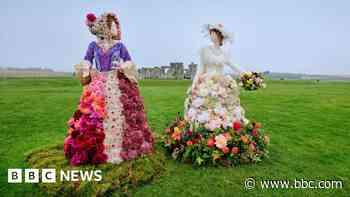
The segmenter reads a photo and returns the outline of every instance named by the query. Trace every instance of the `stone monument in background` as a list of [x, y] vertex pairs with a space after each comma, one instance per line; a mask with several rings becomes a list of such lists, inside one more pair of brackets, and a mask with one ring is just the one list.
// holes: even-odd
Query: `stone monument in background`
[[192, 80], [196, 72], [197, 68], [197, 64], [192, 63], [188, 65], [188, 68], [185, 68], [183, 63], [181, 62], [171, 62], [169, 66], [153, 67], [143, 67], [138, 69], [139, 79], [172, 79], [177, 80], [190, 79]]

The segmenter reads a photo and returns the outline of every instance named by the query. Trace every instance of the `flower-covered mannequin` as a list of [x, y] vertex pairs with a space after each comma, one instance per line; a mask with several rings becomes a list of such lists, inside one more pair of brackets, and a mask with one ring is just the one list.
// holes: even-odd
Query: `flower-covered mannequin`
[[229, 43], [231, 39], [231, 35], [226, 31], [222, 25], [205, 25], [205, 33], [209, 35], [213, 44], [200, 49], [200, 64], [198, 68], [191, 87], [187, 90], [187, 97], [184, 104], [185, 111], [184, 118], [177, 116], [176, 120], [165, 129], [164, 146], [174, 159], [185, 162], [190, 162], [196, 165], [216, 165], [221, 164], [225, 166], [230, 166], [242, 163], [254, 162], [258, 162], [269, 153], [266, 148], [268, 142], [268, 137], [261, 128], [261, 124], [256, 122], [251, 122], [245, 118], [245, 110], [240, 106], [239, 92], [239, 88], [235, 80], [229, 75], [225, 75], [223, 70], [224, 66], [229, 66], [238, 74], [242, 73], [240, 69], [233, 65], [228, 51], [224, 48], [224, 44]]
[[235, 80], [229, 75], [225, 76], [223, 70], [224, 66], [229, 66], [238, 74], [242, 71], [232, 64], [232, 63], [229, 53], [223, 49], [223, 44], [231, 42], [232, 39], [230, 34], [224, 29], [223, 25], [219, 24], [217, 25], [205, 25], [205, 30], [209, 35], [213, 45], [203, 47], [200, 52], [200, 64], [198, 68], [191, 87], [188, 92], [189, 94], [185, 102], [185, 120], [192, 122], [198, 122], [204, 124], [208, 129], [213, 130], [216, 128], [225, 127], [232, 125], [232, 122], [237, 121], [244, 123], [248, 122], [244, 115], [244, 109], [240, 106], [239, 93], [239, 88], [237, 85]]
[[[73, 116], [68, 122], [69, 127], [68, 136], [65, 140], [64, 148], [65, 154], [72, 165], [77, 165], [90, 163], [95, 164], [109, 162], [118, 164], [125, 160], [133, 159], [144, 154], [150, 154], [153, 150], [154, 139], [148, 125], [144, 109], [143, 99], [140, 95], [137, 83], [136, 68], [125, 45], [121, 41], [120, 23], [117, 17], [114, 13], [105, 13], [98, 17], [93, 14], [88, 14], [86, 18], [86, 23], [91, 33], [97, 37], [97, 40], [90, 43], [83, 61], [79, 64], [75, 65], [76, 73], [82, 80], [84, 90], [77, 109]], [[88, 77], [91, 80], [83, 80]]]

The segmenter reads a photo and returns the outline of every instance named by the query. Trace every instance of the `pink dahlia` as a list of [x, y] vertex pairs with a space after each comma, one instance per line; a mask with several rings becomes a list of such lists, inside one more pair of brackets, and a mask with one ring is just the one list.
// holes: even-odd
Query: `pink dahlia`
[[90, 13], [86, 15], [86, 19], [90, 22], [94, 22], [96, 20], [96, 16], [92, 13]]

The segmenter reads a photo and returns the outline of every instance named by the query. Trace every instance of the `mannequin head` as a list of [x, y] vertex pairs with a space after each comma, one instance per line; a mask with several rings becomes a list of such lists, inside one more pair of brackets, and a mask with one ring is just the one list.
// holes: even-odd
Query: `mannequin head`
[[213, 43], [219, 45], [217, 46], [222, 46], [223, 44], [224, 37], [222, 33], [219, 30], [215, 29], [210, 29], [209, 31], [211, 40]]

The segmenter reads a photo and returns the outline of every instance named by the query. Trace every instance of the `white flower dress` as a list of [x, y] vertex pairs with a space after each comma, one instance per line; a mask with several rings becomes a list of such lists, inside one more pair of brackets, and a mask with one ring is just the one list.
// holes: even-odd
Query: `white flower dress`
[[207, 129], [212, 130], [223, 127], [232, 126], [232, 122], [239, 121], [244, 124], [249, 122], [245, 117], [245, 110], [240, 106], [239, 92], [239, 88], [235, 80], [229, 75], [224, 75], [224, 66], [230, 66], [236, 73], [241, 71], [231, 63], [229, 54], [221, 47], [217, 47], [210, 45], [212, 46], [203, 47], [200, 52], [200, 65], [197, 71], [191, 87], [187, 90], [188, 95], [185, 101], [185, 109], [184, 116], [185, 120], [193, 123], [195, 122], [204, 124]]

